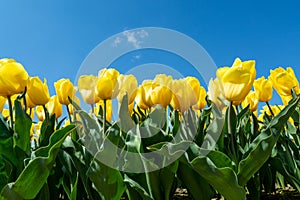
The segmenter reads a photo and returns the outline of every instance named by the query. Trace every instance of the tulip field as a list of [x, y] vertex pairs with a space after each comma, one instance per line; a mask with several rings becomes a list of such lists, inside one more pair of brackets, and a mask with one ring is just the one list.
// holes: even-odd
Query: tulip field
[[[105, 199], [109, 200], [130, 199], [172, 199], [179, 187], [187, 190], [186, 198], [203, 200], [222, 197], [229, 200], [261, 199], [262, 194], [271, 194], [287, 187], [300, 194], [300, 94], [299, 83], [292, 67], [270, 69], [270, 73], [257, 78], [254, 60], [242, 61], [237, 57], [230, 67], [219, 67], [206, 88], [202, 86], [196, 77], [190, 76], [177, 79], [165, 74], [158, 74], [151, 80], [144, 80], [140, 85], [134, 75], [121, 74], [116, 68], [100, 69], [97, 75], [81, 75], [76, 83], [72, 83], [67, 77], [54, 82], [55, 92], [52, 97], [49, 92], [46, 77], [31, 77], [21, 62], [8, 58], [2, 58], [0, 65], [0, 199]], [[270, 104], [275, 92], [280, 96], [282, 104]], [[114, 117], [112, 113], [118, 113], [118, 117]], [[84, 108], [83, 104], [88, 105], [88, 109]]]

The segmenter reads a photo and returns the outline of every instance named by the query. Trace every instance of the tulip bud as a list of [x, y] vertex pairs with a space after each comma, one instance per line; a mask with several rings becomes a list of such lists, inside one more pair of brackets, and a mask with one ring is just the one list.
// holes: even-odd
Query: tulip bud
[[54, 83], [55, 88], [56, 92], [57, 95], [60, 103], [66, 105], [70, 104], [68, 97], [72, 98], [75, 94], [76, 92], [74, 87], [72, 83], [69, 79], [60, 79], [60, 80]]
[[121, 75], [118, 77], [119, 87], [119, 93], [117, 98], [118, 98], [119, 103], [121, 103], [123, 98], [126, 93], [128, 94], [128, 104], [130, 104], [133, 102], [136, 95], [138, 84], [137, 80], [136, 79], [132, 74], [128, 75]]
[[51, 97], [47, 105], [48, 111], [50, 115], [54, 115], [55, 114], [56, 119], [60, 117], [62, 114], [62, 104], [60, 103], [57, 95], [55, 95]]
[[12, 59], [1, 59], [0, 62], [0, 96], [5, 96], [3, 97], [11, 96], [15, 94], [17, 94], [22, 93], [27, 85], [28, 78], [29, 78], [28, 74], [24, 68], [21, 64], [16, 62]]
[[292, 68], [290, 67], [289, 66], [286, 70], [281, 67], [279, 67], [274, 70], [270, 70], [270, 74], [269, 78], [271, 81], [275, 89], [280, 96], [287, 96], [291, 95], [291, 91], [293, 87], [294, 89], [297, 94], [300, 92], [299, 87], [299, 83]]
[[255, 80], [253, 85], [256, 93], [260, 102], [265, 102], [269, 101], [272, 97], [272, 93], [273, 91], [272, 86], [272, 82], [264, 77], [265, 76], [263, 76]]
[[43, 107], [44, 106], [37, 106], [36, 109], [36, 113], [39, 120], [40, 121], [44, 121], [45, 119], [45, 113]]
[[99, 71], [97, 83], [96, 84], [95, 93], [100, 99], [104, 100], [111, 99], [115, 98], [118, 94], [118, 88], [119, 90], [118, 83], [118, 79], [119, 73], [117, 70], [113, 69], [109, 68], [111, 69], [104, 69], [100, 71]]
[[170, 89], [166, 86], [162, 86], [160, 85], [155, 87], [152, 89], [151, 96], [151, 100], [153, 104], [159, 104], [164, 107], [166, 107], [170, 104], [172, 97], [172, 93]]
[[249, 110], [252, 112], [256, 111], [258, 106], [258, 100], [257, 95], [254, 91], [250, 91], [248, 95], [246, 97], [242, 103], [242, 105], [244, 108], [248, 106], [249, 104]]
[[82, 75], [84, 76], [80, 76], [78, 80], [78, 85], [79, 91], [84, 101], [88, 104], [93, 104], [97, 103], [100, 99], [99, 98], [95, 93], [95, 88], [97, 81], [97, 77], [92, 75]]
[[245, 98], [249, 92], [253, 84], [256, 74], [255, 65], [255, 61], [253, 60], [246, 61], [242, 62], [238, 57], [234, 62], [231, 68], [227, 67], [219, 68], [216, 73], [221, 87], [221, 91], [224, 97], [229, 101], [233, 102], [234, 105], [236, 105], [245, 99]]
[[49, 101], [50, 97], [48, 87], [46, 81], [46, 79], [44, 79], [44, 83], [37, 77], [31, 77], [28, 82], [28, 84], [27, 93], [32, 103], [36, 105], [44, 105]]

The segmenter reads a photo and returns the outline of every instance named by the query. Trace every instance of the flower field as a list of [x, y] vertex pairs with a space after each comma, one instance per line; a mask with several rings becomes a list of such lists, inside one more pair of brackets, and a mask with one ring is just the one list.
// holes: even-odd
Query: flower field
[[[237, 57], [231, 67], [220, 67], [205, 89], [197, 78], [190, 76], [179, 79], [175, 79], [165, 74], [158, 74], [151, 80], [145, 80], [139, 85], [135, 76], [122, 74], [116, 69], [111, 68], [99, 70], [98, 75], [81, 75], [75, 85], [67, 78], [61, 79], [54, 83], [56, 95], [50, 96], [46, 79], [42, 80], [38, 77], [31, 77], [20, 62], [4, 57], [0, 63], [0, 199], [167, 199], [172, 199], [177, 188], [185, 188], [192, 199], [209, 199], [220, 196], [230, 200], [253, 199], [260, 199], [262, 192], [269, 193], [288, 186], [300, 193], [300, 94], [299, 83], [293, 69], [279, 67], [270, 71], [266, 76], [256, 77], [255, 60], [242, 61]], [[283, 102], [279, 105], [269, 105], [275, 91]], [[90, 105], [86, 111], [80, 107], [82, 103]], [[113, 111], [118, 112], [118, 119], [113, 119]], [[118, 107], [114, 107], [112, 101], [118, 102]]]

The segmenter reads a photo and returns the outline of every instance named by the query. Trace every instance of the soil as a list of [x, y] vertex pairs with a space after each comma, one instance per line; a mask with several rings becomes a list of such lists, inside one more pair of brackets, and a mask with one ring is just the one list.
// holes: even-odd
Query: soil
[[[261, 200], [300, 200], [300, 193], [294, 189], [289, 187], [288, 187], [284, 189], [278, 189], [276, 192], [272, 193], [264, 193], [264, 191], [261, 195]], [[177, 188], [175, 193], [173, 197], [173, 200], [192, 200], [193, 198], [189, 195], [187, 190], [183, 188]], [[217, 197], [211, 199], [213, 200], [224, 200], [224, 198], [220, 196], [221, 197]], [[249, 199], [249, 197], [246, 198]]]

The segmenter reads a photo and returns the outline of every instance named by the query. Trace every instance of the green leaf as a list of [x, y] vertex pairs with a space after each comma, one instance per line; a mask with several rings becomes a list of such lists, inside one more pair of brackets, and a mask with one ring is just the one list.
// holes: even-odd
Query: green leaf
[[20, 175], [16, 181], [8, 184], [4, 187], [1, 193], [1, 199], [33, 199], [39, 192], [42, 188], [46, 181], [50, 173], [51, 168], [52, 168], [57, 154], [59, 149], [65, 138], [69, 133], [75, 129], [73, 124], [66, 127], [57, 131], [51, 136], [49, 145], [41, 148], [36, 151], [35, 154], [36, 157], [29, 162], [29, 163]]
[[54, 132], [55, 124], [55, 115], [51, 115], [50, 118], [46, 118], [43, 122], [41, 128], [41, 133], [39, 139], [40, 142], [40, 146], [44, 146], [48, 145], [49, 141], [49, 139], [53, 133]]
[[127, 132], [134, 127], [134, 123], [131, 117], [130, 116], [128, 108], [128, 95], [126, 94], [123, 98], [121, 104], [119, 114], [119, 120], [120, 118], [119, 124], [120, 124], [119, 126], [122, 131]]
[[112, 200], [117, 200], [121, 199], [123, 193], [124, 193], [125, 189], [125, 185], [123, 182], [123, 178], [120, 172], [120, 171], [111, 168], [103, 164], [95, 159], [95, 160], [91, 162], [90, 166], [87, 172], [88, 177], [91, 179], [95, 187], [99, 193], [102, 199], [107, 200], [105, 199]]
[[250, 144], [249, 151], [245, 154], [244, 159], [240, 161], [238, 168], [238, 179], [240, 185], [244, 186], [247, 182], [260, 168], [266, 161], [269, 157], [275, 144], [287, 121], [294, 111], [297, 106], [299, 102], [300, 97], [293, 100], [275, 117], [274, 117], [266, 128], [262, 130], [261, 134], [256, 137], [254, 141]]
[[14, 137], [14, 146], [17, 146], [25, 152], [29, 152], [30, 146], [30, 130], [32, 125], [32, 121], [31, 119], [22, 108], [21, 103], [17, 100], [16, 99], [14, 104], [15, 112], [15, 123], [14, 132], [15, 130]]
[[239, 200], [246, 199], [246, 192], [243, 187], [238, 184], [238, 180], [236, 175], [232, 168], [227, 167], [223, 167], [219, 168], [215, 165], [214, 160], [212, 160], [208, 157], [197, 157], [190, 163], [195, 170], [197, 172], [203, 177], [205, 178], [208, 183], [212, 185], [215, 189], [227, 199], [234, 200]]

